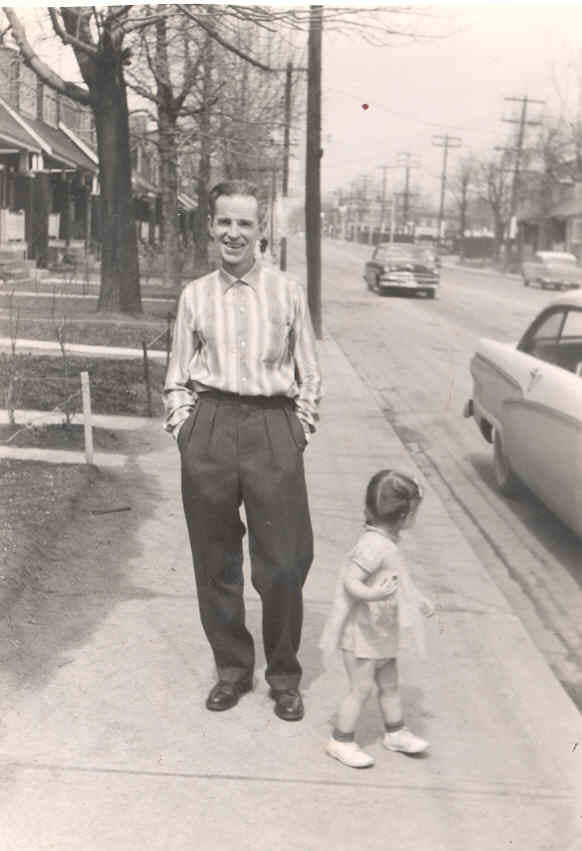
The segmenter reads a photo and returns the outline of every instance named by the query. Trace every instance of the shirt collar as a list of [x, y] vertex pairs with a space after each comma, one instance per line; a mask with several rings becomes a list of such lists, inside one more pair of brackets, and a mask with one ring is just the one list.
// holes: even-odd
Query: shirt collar
[[261, 265], [256, 259], [254, 264], [245, 275], [240, 278], [233, 276], [222, 267], [219, 268], [219, 276], [223, 289], [224, 293], [237, 283], [241, 283], [247, 285], [256, 290], [258, 286], [261, 272]]
[[377, 527], [369, 523], [365, 523], [364, 527], [366, 531], [374, 532], [388, 539], [393, 542], [395, 539], [383, 529]]

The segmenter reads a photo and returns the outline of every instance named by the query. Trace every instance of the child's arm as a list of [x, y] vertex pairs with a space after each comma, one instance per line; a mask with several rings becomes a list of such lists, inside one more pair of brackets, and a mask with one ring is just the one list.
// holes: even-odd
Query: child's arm
[[344, 586], [349, 595], [357, 599], [363, 601], [377, 601], [387, 599], [397, 592], [398, 580], [397, 576], [393, 576], [391, 580], [387, 580], [378, 587], [373, 588], [366, 585], [364, 580], [370, 575], [355, 562], [351, 561], [348, 567], [344, 581]]
[[414, 583], [411, 577], [408, 569], [405, 564], [401, 564], [400, 573], [402, 580], [403, 590], [413, 598], [415, 603], [423, 615], [427, 617], [432, 617], [435, 612], [435, 607], [431, 600], [424, 596]]

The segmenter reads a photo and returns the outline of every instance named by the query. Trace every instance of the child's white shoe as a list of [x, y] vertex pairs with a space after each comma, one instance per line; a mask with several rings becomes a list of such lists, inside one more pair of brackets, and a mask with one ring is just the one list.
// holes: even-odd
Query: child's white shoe
[[374, 758], [362, 750], [355, 741], [345, 742], [339, 741], [331, 737], [325, 749], [328, 755], [336, 759], [345, 765], [354, 768], [364, 768], [373, 766], [375, 762]]
[[425, 752], [429, 747], [429, 743], [420, 737], [412, 733], [407, 727], [404, 726], [393, 732], [386, 732], [383, 739], [383, 744], [385, 748], [392, 751], [396, 751], [408, 754], [419, 754]]

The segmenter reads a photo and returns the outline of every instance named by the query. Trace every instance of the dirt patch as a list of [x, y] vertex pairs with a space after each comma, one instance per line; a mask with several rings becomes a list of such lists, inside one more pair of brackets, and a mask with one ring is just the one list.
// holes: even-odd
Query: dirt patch
[[85, 465], [49, 464], [8, 459], [0, 459], [0, 489], [2, 493], [0, 504], [0, 527], [2, 531], [0, 538], [0, 611], [5, 615], [7, 605], [35, 572], [34, 562], [71, 518], [75, 502], [89, 486], [95, 475], [94, 469]]
[[[18, 425], [0, 425], [0, 445], [4, 444], [14, 447], [35, 447], [47, 449], [59, 449], [84, 451], [84, 424], [72, 423], [44, 424], [40, 422], [36, 424]], [[103, 451], [119, 452], [123, 442], [118, 432], [98, 427], [93, 427], [93, 448]]]
[[[143, 554], [136, 533], [158, 504], [160, 497], [153, 483], [130, 461], [122, 470], [105, 470], [83, 465], [60, 465], [0, 458], [0, 529], [0, 695], [0, 707], [7, 711], [14, 703], [16, 690], [35, 687], [51, 678], [56, 670], [69, 662], [122, 598], [143, 595], [144, 591], [131, 584], [131, 563]], [[148, 451], [150, 438], [137, 432], [121, 434], [125, 454]]]

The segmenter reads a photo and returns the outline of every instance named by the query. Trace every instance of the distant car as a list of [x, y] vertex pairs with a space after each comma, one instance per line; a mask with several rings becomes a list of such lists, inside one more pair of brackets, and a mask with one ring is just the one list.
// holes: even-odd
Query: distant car
[[510, 495], [518, 493], [518, 483], [523, 482], [553, 512], [578, 535], [582, 538], [582, 292], [573, 292], [556, 298], [538, 314], [517, 345], [481, 339], [470, 365], [473, 380], [473, 396], [465, 405], [464, 416], [473, 416], [485, 439], [493, 445], [493, 465], [495, 480], [501, 492]]
[[533, 257], [531, 261], [525, 261], [522, 265], [522, 276], [524, 285], [528, 286], [533, 283], [538, 284], [543, 288], [564, 289], [577, 288], [582, 285], [582, 269], [579, 265], [575, 255], [567, 252], [545, 251], [539, 251]]
[[371, 259], [365, 264], [364, 275], [368, 289], [383, 294], [398, 292], [419, 293], [431, 298], [435, 297], [440, 280], [440, 259], [433, 249], [426, 245], [399, 243], [380, 243], [373, 251]]

